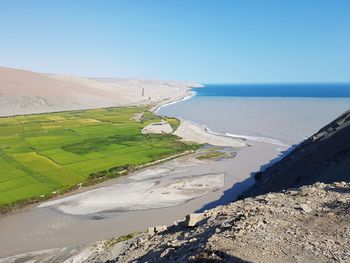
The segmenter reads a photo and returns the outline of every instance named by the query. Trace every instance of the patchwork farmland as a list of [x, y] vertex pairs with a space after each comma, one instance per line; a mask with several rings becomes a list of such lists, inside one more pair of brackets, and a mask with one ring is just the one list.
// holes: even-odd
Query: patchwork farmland
[[[102, 178], [118, 176], [120, 171], [161, 159], [197, 147], [180, 142], [178, 136], [163, 134], [141, 134], [142, 128], [151, 123], [161, 119], [143, 107], [128, 107], [126, 108], [113, 108], [20, 116], [6, 117], [0, 118], [0, 206], [4, 207], [34, 200], [45, 199], [58, 192], [63, 192], [81, 183], [89, 183], [98, 181]], [[179, 121], [175, 119], [168, 119], [174, 129], [179, 125]], [[133, 115], [144, 112], [141, 121], [134, 120]]]

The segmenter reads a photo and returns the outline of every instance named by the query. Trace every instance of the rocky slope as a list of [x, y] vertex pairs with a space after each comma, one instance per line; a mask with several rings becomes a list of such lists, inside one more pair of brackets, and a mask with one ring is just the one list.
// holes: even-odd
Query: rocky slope
[[152, 235], [152, 230], [147, 234], [140, 235], [137, 239], [125, 245], [125, 251], [113, 259], [112, 262], [214, 262], [218, 261], [227, 262], [350, 262], [350, 183], [339, 183], [328, 185], [321, 183], [315, 185], [247, 199], [216, 208], [199, 215], [190, 215], [185, 223], [172, 226], [168, 230]]
[[296, 187], [304, 185], [308, 185], [317, 182], [331, 183], [338, 181], [350, 181], [350, 110], [340, 116], [335, 120], [321, 129], [321, 130], [299, 145], [285, 157], [281, 160], [260, 173], [256, 175], [257, 182], [254, 186], [247, 190], [243, 196], [247, 197], [274, 191], [278, 191], [292, 187]]
[[350, 183], [341, 182], [332, 184], [317, 183], [310, 186], [245, 199], [198, 214], [190, 214], [186, 220], [178, 222], [169, 227], [161, 226], [151, 228], [126, 241], [118, 242], [120, 239], [99, 242], [91, 246], [43, 251], [34, 253], [7, 258], [0, 262], [148, 262], [313, 262], [317, 263], [330, 262], [350, 262]]

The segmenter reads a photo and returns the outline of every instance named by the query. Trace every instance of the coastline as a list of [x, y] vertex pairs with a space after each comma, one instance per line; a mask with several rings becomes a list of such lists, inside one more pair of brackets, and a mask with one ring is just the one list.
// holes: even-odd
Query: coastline
[[161, 108], [184, 101], [190, 99], [196, 95], [196, 92], [193, 91], [191, 87], [187, 92], [188, 94], [179, 98], [174, 98], [174, 99], [169, 101], [163, 102], [158, 103], [153, 109], [152, 107], [150, 111], [154, 112], [156, 115]]
[[[188, 122], [194, 125], [202, 128], [209, 134], [216, 136], [231, 138], [242, 140], [260, 142], [264, 143], [268, 143], [284, 147], [290, 147], [291, 145], [285, 143], [277, 139], [259, 136], [255, 136], [240, 134], [234, 134], [226, 132], [222, 133], [217, 132], [212, 130], [213, 129], [206, 125], [197, 123], [191, 120], [188, 120], [178, 116], [168, 116], [170, 117], [174, 117], [178, 119], [182, 122]], [[196, 96], [198, 94], [189, 87], [188, 94], [179, 98], [175, 98], [172, 100], [164, 102], [161, 102], [155, 106], [151, 108], [150, 112], [151, 111], [160, 116], [167, 116], [158, 113], [162, 108], [182, 102], [190, 99]], [[206, 86], [199, 84], [197, 88], [203, 88]]]

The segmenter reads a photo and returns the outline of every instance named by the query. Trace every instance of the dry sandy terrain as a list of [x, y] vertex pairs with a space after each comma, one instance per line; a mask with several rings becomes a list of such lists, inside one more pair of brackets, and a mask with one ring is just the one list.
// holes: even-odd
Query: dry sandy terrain
[[152, 123], [146, 126], [142, 129], [142, 133], [144, 134], [153, 133], [163, 133], [170, 134], [174, 131], [173, 130], [169, 123], [163, 120], [160, 122]]
[[182, 120], [180, 125], [174, 134], [182, 138], [183, 141], [201, 143], [199, 144], [208, 143], [217, 146], [241, 147], [247, 146], [245, 139], [236, 138], [208, 133], [206, 129], [189, 121]]
[[180, 126], [179, 126], [174, 133], [171, 126], [165, 121], [163, 120], [160, 122], [150, 124], [143, 128], [142, 133], [146, 134], [149, 133], [163, 133], [170, 134], [172, 133], [182, 138], [182, 141], [187, 142], [192, 142], [200, 144], [209, 144], [214, 146], [233, 147], [244, 147], [248, 145], [245, 140], [240, 138], [236, 138], [228, 136], [217, 134], [210, 133], [203, 127], [189, 121], [181, 120]]
[[146, 104], [159, 104], [183, 98], [191, 93], [189, 88], [200, 85], [194, 83], [170, 81], [114, 78], [112, 79], [92, 79], [80, 77], [37, 73], [29, 71], [0, 67], [0, 116], [60, 111], [69, 110], [131, 105]]
[[127, 183], [103, 187], [57, 200], [48, 202], [41, 205], [38, 207], [52, 207], [64, 213], [69, 214], [82, 215], [95, 213], [110, 210], [125, 211], [153, 209], [178, 205], [207, 194], [223, 187], [225, 174], [208, 174], [184, 177], [176, 177], [172, 174], [167, 172], [158, 175], [159, 177], [153, 175], [152, 171], [149, 171], [152, 177], [147, 180], [132, 180]]

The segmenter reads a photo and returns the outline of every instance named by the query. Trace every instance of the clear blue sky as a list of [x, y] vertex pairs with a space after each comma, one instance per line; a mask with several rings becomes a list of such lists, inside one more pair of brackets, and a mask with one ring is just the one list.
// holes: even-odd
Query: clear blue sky
[[145, 77], [167, 79], [192, 80], [207, 83], [246, 82], [350, 82], [350, 0], [238, 0], [151, 0], [93, 1], [84, 0], [32, 1], [0, 0], [0, 65], [46, 72], [67, 73], [88, 76], [108, 76]]

